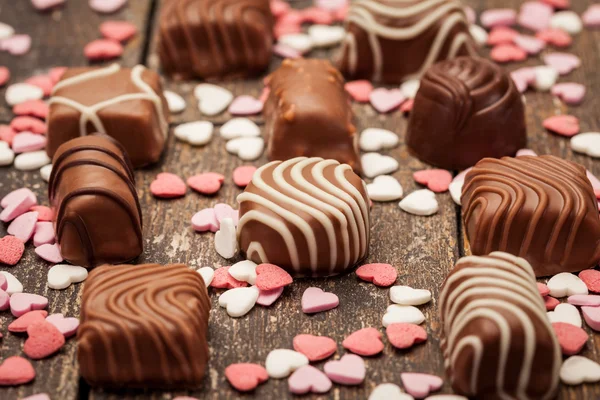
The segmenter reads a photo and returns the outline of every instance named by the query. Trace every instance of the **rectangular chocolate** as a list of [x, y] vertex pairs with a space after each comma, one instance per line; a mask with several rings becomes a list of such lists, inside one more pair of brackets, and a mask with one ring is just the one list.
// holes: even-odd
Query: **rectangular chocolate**
[[52, 172], [49, 183], [49, 198], [56, 215], [56, 236], [63, 258], [73, 264], [90, 268], [102, 264], [115, 264], [129, 261], [140, 255], [143, 250], [142, 229], [142, 216], [135, 185], [132, 167], [122, 147], [110, 137], [103, 135], [91, 135], [71, 140], [59, 147], [54, 156]]
[[204, 281], [198, 273], [181, 264], [164, 266], [154, 264], [136, 265], [102, 266], [93, 270], [86, 280], [82, 296], [81, 321], [77, 337], [79, 369], [81, 374], [91, 386], [139, 388], [157, 388], [172, 389], [195, 388], [201, 385], [209, 355], [207, 341], [210, 301]]
[[264, 111], [266, 124], [265, 133], [268, 155], [271, 160], [286, 160], [302, 156], [337, 160], [341, 163], [349, 164], [354, 170], [360, 173], [361, 169], [356, 128], [353, 124], [353, 115], [349, 97], [344, 88], [344, 78], [327, 60], [313, 59], [286, 59], [278, 69], [268, 77], [266, 82], [270, 92]]
[[270, 8], [269, 0], [168, 0], [162, 2], [159, 24], [159, 54], [163, 71], [167, 74], [179, 79], [222, 77], [234, 77], [256, 75], [266, 69], [271, 60], [273, 37], [272, 33], [274, 21]]
[[158, 74], [139, 65], [131, 69], [114, 64], [103, 68], [69, 68], [54, 88], [49, 104], [47, 153], [51, 158], [60, 145], [71, 139], [97, 132], [111, 136], [124, 146], [135, 168], [158, 161], [164, 148], [168, 133], [168, 107], [162, 93], [162, 88]]

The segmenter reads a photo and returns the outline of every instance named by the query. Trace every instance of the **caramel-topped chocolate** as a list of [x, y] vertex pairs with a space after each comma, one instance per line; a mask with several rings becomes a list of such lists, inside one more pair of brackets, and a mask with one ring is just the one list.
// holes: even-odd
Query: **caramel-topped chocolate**
[[495, 159], [487, 158], [479, 162], [466, 176], [462, 192], [463, 218], [472, 254], [483, 255], [498, 250], [522, 257], [531, 264], [537, 276], [548, 276], [563, 272], [573, 272], [594, 267], [600, 259], [600, 222], [596, 197], [583, 166], [552, 156], [522, 156], [524, 157]]
[[349, 97], [344, 88], [344, 80], [340, 73], [327, 60], [313, 59], [286, 59], [279, 68], [265, 80], [270, 92], [264, 111], [266, 123], [265, 134], [268, 155], [271, 160], [286, 160], [297, 157], [319, 157], [336, 160], [349, 165], [357, 172], [361, 171], [356, 128], [353, 124], [353, 115]]
[[170, 389], [193, 388], [201, 386], [209, 354], [207, 341], [210, 301], [204, 281], [198, 273], [181, 264], [164, 266], [154, 264], [135, 265], [102, 266], [93, 270], [86, 280], [82, 296], [81, 321], [77, 336], [79, 366], [81, 375], [92, 386], [144, 388], [166, 388]]
[[72, 263], [90, 268], [103, 263], [115, 264], [132, 260], [143, 252], [142, 227], [142, 216], [135, 185], [133, 170], [128, 158], [122, 147], [110, 137], [103, 135], [91, 135], [71, 140], [59, 147], [54, 156], [52, 172], [49, 183], [49, 198], [56, 215], [55, 225], [57, 242], [60, 246], [62, 257]]
[[270, 63], [272, 52], [274, 19], [271, 13], [269, 0], [166, 0], [162, 2], [159, 24], [159, 46], [158, 50], [163, 70], [168, 74], [181, 79], [221, 77], [234, 77], [255, 75], [266, 69]]
[[407, 130], [406, 141], [411, 152], [424, 162], [447, 169], [456, 170], [466, 169], [486, 157], [494, 157], [513, 156], [520, 149], [525, 147], [527, 143], [524, 105], [521, 96], [510, 77], [495, 63], [481, 58], [461, 57], [439, 63], [430, 68], [421, 80], [420, 88], [416, 95]]

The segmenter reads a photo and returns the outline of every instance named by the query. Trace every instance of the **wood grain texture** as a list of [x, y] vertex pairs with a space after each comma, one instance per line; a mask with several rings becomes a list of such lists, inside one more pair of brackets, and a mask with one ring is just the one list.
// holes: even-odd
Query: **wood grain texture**
[[[210, 289], [213, 304], [209, 326], [211, 357], [203, 389], [195, 392], [107, 392], [90, 388], [78, 379], [75, 340], [69, 340], [60, 355], [34, 363], [38, 376], [32, 384], [13, 389], [0, 389], [0, 399], [15, 399], [46, 391], [53, 399], [170, 399], [177, 395], [190, 395], [204, 399], [251, 397], [232, 390], [222, 373], [227, 365], [238, 362], [263, 363], [269, 351], [276, 348], [291, 348], [294, 335], [307, 333], [330, 336], [338, 342], [337, 358], [345, 352], [340, 343], [351, 332], [370, 325], [382, 331], [381, 319], [389, 302], [389, 291], [358, 280], [352, 272], [342, 276], [321, 280], [301, 280], [286, 288], [282, 297], [270, 308], [255, 307], [248, 315], [238, 319], [230, 318], [216, 302], [221, 291]], [[398, 283], [432, 290], [435, 300], [421, 308], [427, 317], [428, 342], [408, 351], [394, 350], [387, 341], [382, 355], [366, 358], [367, 378], [357, 389], [335, 385], [330, 394], [310, 398], [365, 399], [376, 385], [385, 382], [400, 383], [400, 373], [410, 371], [431, 373], [443, 376], [443, 362], [439, 348], [438, 291], [446, 275], [463, 251], [459, 211], [447, 193], [438, 195], [440, 212], [432, 217], [411, 216], [398, 208], [397, 203], [375, 203], [372, 210], [371, 247], [367, 262], [385, 262], [396, 266], [399, 272]], [[136, 172], [137, 187], [143, 209], [145, 250], [138, 262], [168, 263], [181, 262], [193, 267], [230, 265], [239, 259], [225, 261], [214, 252], [212, 233], [198, 234], [191, 229], [189, 220], [196, 211], [223, 201], [234, 206], [241, 190], [232, 183], [232, 172], [238, 166], [248, 164], [259, 166], [267, 161], [266, 157], [247, 164], [225, 151], [225, 141], [218, 135], [218, 127], [231, 117], [226, 113], [209, 119], [217, 125], [212, 143], [204, 147], [193, 147], [170, 138], [167, 150], [158, 165]], [[12, 83], [56, 65], [81, 65], [86, 63], [82, 51], [84, 44], [99, 36], [96, 26], [105, 19], [126, 19], [135, 22], [142, 34], [128, 44], [123, 64], [132, 66], [141, 60], [154, 69], [159, 69], [156, 47], [157, 11], [150, 22], [151, 1], [131, 0], [128, 7], [114, 16], [97, 16], [83, 0], [68, 2], [68, 6], [47, 16], [29, 12], [30, 2], [20, 1], [14, 7], [6, 1], [0, 4], [0, 20], [33, 35], [34, 49], [21, 59], [0, 53], [0, 64], [8, 65], [13, 73]], [[545, 117], [568, 111], [581, 118], [583, 131], [600, 129], [595, 112], [599, 105], [593, 95], [600, 87], [596, 72], [599, 33], [586, 30], [578, 36], [571, 50], [583, 58], [583, 66], [563, 80], [586, 82], [589, 94], [581, 107], [567, 108], [547, 94], [527, 93], [530, 147], [541, 154], [554, 154], [580, 162], [600, 176], [600, 164], [587, 157], [572, 154], [566, 139], [544, 132], [541, 122]], [[0, 267], [13, 273], [23, 282], [26, 291], [50, 296], [50, 311], [78, 315], [81, 285], [75, 285], [64, 291], [46, 289], [46, 265], [33, 252], [33, 246], [28, 246], [24, 259], [15, 268]], [[406, 119], [397, 112], [384, 116], [378, 114], [368, 105], [353, 104], [358, 128], [377, 127], [390, 129], [400, 135], [400, 146], [386, 153], [399, 160], [400, 168], [394, 175], [402, 184], [406, 194], [420, 187], [412, 180], [412, 172], [428, 167], [408, 154], [404, 141]], [[175, 173], [184, 178], [203, 172], [214, 171], [226, 176], [225, 184], [217, 196], [208, 197], [189, 191], [185, 198], [174, 200], [157, 200], [149, 192], [149, 184], [162, 171]], [[300, 310], [300, 297], [308, 286], [316, 286], [340, 296], [340, 307], [328, 312], [307, 316]], [[37, 173], [26, 173], [3, 167], [0, 171], [0, 196], [20, 186], [33, 187], [42, 204], [47, 203], [46, 186]], [[174, 124], [202, 119], [191, 91], [198, 82], [166, 82], [165, 87], [184, 96], [189, 104], [185, 112], [173, 117]], [[263, 399], [291, 398], [285, 380], [272, 380], [257, 389], [253, 397]], [[262, 89], [262, 77], [253, 80], [226, 82], [222, 84], [236, 95], [247, 94], [258, 96]], [[562, 389], [560, 399], [600, 398], [600, 384]], [[0, 329], [4, 335], [1, 358], [21, 354], [23, 339]], [[467, 2], [478, 11], [494, 6], [518, 8], [520, 0], [472, 0]], [[0, 91], [0, 121], [9, 122], [11, 114], [4, 102], [4, 91]], [[583, 354], [600, 361], [595, 336]], [[581, 13], [592, 0], [575, 3], [575, 10]], [[0, 315], [3, 328], [13, 318], [6, 311]], [[330, 51], [317, 51], [310, 56], [331, 57]], [[296, 7], [309, 6], [310, 0], [293, 2]], [[151, 48], [148, 57], [142, 60], [145, 46]], [[275, 69], [281, 61], [275, 57], [270, 69]], [[153, 29], [150, 37], [142, 35], [146, 28]], [[0, 236], [5, 234], [6, 225], [1, 225]], [[441, 392], [451, 393], [447, 383]], [[45, 29], [50, 24], [61, 31]], [[532, 59], [527, 64], [540, 64]], [[262, 117], [256, 119], [262, 126]]]

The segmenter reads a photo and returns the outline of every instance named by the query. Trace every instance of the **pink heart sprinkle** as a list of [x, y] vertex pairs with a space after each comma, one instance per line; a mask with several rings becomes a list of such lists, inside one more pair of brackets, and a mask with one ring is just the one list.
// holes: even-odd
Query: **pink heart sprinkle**
[[334, 354], [337, 350], [337, 343], [331, 338], [324, 336], [316, 336], [308, 334], [299, 334], [293, 338], [293, 344], [294, 350], [303, 354], [311, 361], [319, 361], [327, 358]]
[[46, 321], [52, 324], [67, 338], [72, 336], [76, 333], [80, 323], [78, 318], [70, 317], [66, 318], [60, 313], [49, 315], [46, 319]]
[[513, 44], [501, 44], [493, 48], [490, 53], [490, 57], [495, 61], [499, 63], [505, 63], [515, 61], [524, 61], [527, 57], [527, 52]]
[[8, 125], [0, 125], [0, 140], [4, 141], [10, 145], [12, 144], [12, 141], [17, 132]]
[[347, 6], [348, 6], [349, 2], [348, 0], [315, 0], [315, 3], [316, 7], [332, 12], [343, 8]]
[[5, 275], [4, 274], [0, 274], [0, 290], [1, 290], [5, 291], [8, 287], [8, 282]]
[[108, 60], [120, 57], [123, 53], [124, 49], [121, 43], [113, 40], [105, 39], [97, 39], [87, 44], [84, 48], [84, 54], [88, 60], [93, 61], [99, 61]]
[[595, 331], [600, 331], [600, 307], [583, 306], [581, 309], [585, 321], [588, 326]]
[[13, 107], [13, 113], [18, 116], [31, 116], [36, 117], [42, 119], [46, 119], [48, 115], [49, 111], [49, 105], [42, 100], [29, 100], [22, 103], [18, 104]]
[[32, 324], [44, 321], [48, 313], [44, 310], [34, 310], [26, 313], [22, 315], [8, 325], [8, 332], [15, 332], [19, 333], [26, 332], [28, 327]]
[[537, 287], [539, 292], [542, 297], [548, 296], [550, 292], [550, 290], [546, 284], [539, 282], [537, 282]]
[[515, 30], [505, 26], [499, 26], [493, 28], [490, 32], [487, 39], [487, 45], [494, 46], [501, 44], [509, 44], [514, 43], [514, 39], [520, 34]]
[[537, 153], [530, 149], [522, 149], [518, 150], [515, 156], [515, 157], [526, 156], [537, 156]]
[[413, 175], [414, 180], [418, 183], [424, 185], [433, 192], [440, 193], [447, 191], [452, 180], [452, 175], [447, 170], [439, 169], [433, 169], [429, 170], [423, 170], [415, 172]]
[[220, 267], [215, 270], [213, 279], [210, 285], [212, 287], [222, 289], [230, 289], [249, 286], [248, 283], [244, 281], [239, 281], [229, 274], [229, 266], [224, 267]]
[[28, 293], [14, 293], [10, 298], [10, 306], [11, 312], [15, 317], [19, 317], [24, 314], [30, 311], [35, 310], [41, 310], [46, 308], [48, 304], [48, 298], [39, 295]]
[[535, 69], [530, 67], [524, 67], [511, 72], [510, 75], [512, 79], [520, 93], [525, 92], [530, 85], [535, 82], [536, 78]]
[[306, 365], [299, 368], [295, 371], [292, 374], [288, 379], [288, 386], [291, 393], [299, 395], [311, 392], [314, 393], [326, 393], [332, 388], [332, 382], [325, 373], [310, 365]]
[[33, 239], [34, 245], [36, 248], [45, 244], [53, 244], [55, 241], [55, 231], [52, 222], [37, 222], [35, 227], [35, 231]]
[[480, 16], [480, 20], [483, 26], [487, 28], [490, 28], [498, 26], [508, 26], [513, 25], [516, 21], [517, 16], [515, 11], [507, 8], [501, 9], [489, 9], [483, 12]]
[[536, 33], [536, 37], [541, 40], [545, 41], [547, 43], [557, 47], [567, 47], [571, 45], [572, 39], [570, 35], [566, 32], [561, 29], [557, 28], [547, 28]]
[[67, 69], [67, 67], [54, 67], [49, 70], [48, 74], [54, 83], [55, 84], [60, 81], [60, 80]]
[[23, 132], [16, 135], [13, 139], [12, 148], [15, 153], [23, 153], [35, 151], [44, 149], [46, 146], [47, 140], [45, 136], [37, 134], [27, 132]]
[[424, 398], [432, 391], [437, 391], [443, 386], [443, 379], [434, 375], [419, 373], [401, 373], [401, 379], [404, 387], [409, 394], [417, 398]]
[[8, 309], [10, 306], [10, 296], [4, 290], [0, 290], [0, 311], [4, 311]]
[[584, 25], [587, 27], [593, 28], [600, 27], [600, 4], [594, 4], [589, 6], [587, 10], [583, 13], [582, 18]]
[[542, 2], [551, 6], [555, 8], [556, 9], [566, 9], [570, 7], [570, 0], [541, 0]]
[[32, 395], [22, 399], [20, 400], [51, 400], [48, 394], [44, 393], [42, 393], [38, 394]]
[[343, 347], [356, 354], [363, 356], [372, 356], [378, 354], [383, 351], [384, 346], [381, 340], [382, 334], [375, 328], [370, 327], [358, 330], [352, 333], [347, 337], [346, 337], [342, 343]]
[[50, 208], [46, 206], [34, 206], [32, 207], [31, 207], [30, 211], [34, 211], [38, 212], [38, 221], [53, 221], [54, 219], [54, 211]]
[[0, 386], [12, 386], [24, 384], [30, 382], [35, 378], [36, 374], [35, 370], [29, 361], [23, 357], [13, 356], [5, 359], [3, 363], [0, 366]]
[[253, 115], [261, 113], [263, 108], [263, 103], [259, 100], [251, 96], [247, 95], [242, 95], [235, 98], [229, 107], [228, 111], [233, 115]]
[[194, 190], [202, 194], [211, 195], [217, 193], [220, 189], [224, 180], [224, 176], [218, 173], [208, 172], [209, 173], [204, 173], [193, 176], [187, 179], [187, 184]]
[[15, 265], [19, 262], [23, 254], [25, 249], [24, 244], [21, 240], [13, 236], [8, 235], [0, 239], [0, 264]]
[[586, 90], [585, 86], [581, 84], [577, 83], [557, 83], [552, 87], [551, 92], [554, 95], [562, 99], [566, 104], [571, 105], [576, 105], [580, 104], [585, 96]]
[[37, 205], [37, 200], [35, 194], [28, 189], [25, 188], [14, 191], [5, 197], [7, 199], [6, 204], [3, 201], [4, 210], [0, 214], [0, 220], [4, 222], [8, 222], [29, 211], [31, 207]]
[[20, 188], [15, 190], [14, 190], [9, 193], [3, 197], [0, 201], [0, 207], [4, 208], [8, 207], [12, 203], [21, 201], [23, 197], [30, 197], [30, 196], [34, 199], [34, 203], [37, 204], [37, 199], [34, 193], [28, 188]]
[[115, 12], [124, 6], [127, 2], [127, 0], [89, 0], [89, 6], [95, 11], [101, 13], [111, 13]]
[[42, 11], [50, 9], [58, 6], [64, 4], [66, 0], [32, 0], [32, 5], [38, 10]]
[[580, 130], [579, 121], [576, 117], [569, 115], [557, 115], [548, 118], [543, 121], [543, 126], [548, 130], [566, 137], [571, 137], [577, 134]]
[[283, 35], [290, 34], [301, 33], [302, 31], [301, 23], [288, 23], [284, 22], [284, 18], [292, 14], [286, 14], [286, 16], [277, 21], [275, 25], [273, 30], [275, 38], [278, 39]]
[[292, 283], [293, 279], [289, 273], [276, 265], [264, 263], [257, 266], [256, 271], [256, 275], [257, 275], [255, 283], [259, 290], [268, 291], [284, 287]]
[[177, 175], [170, 173], [160, 173], [152, 183], [151, 182], [150, 189], [151, 193], [156, 197], [161, 198], [173, 198], [185, 196], [187, 189], [185, 182]]
[[133, 23], [126, 21], [104, 21], [100, 26], [100, 32], [105, 38], [113, 40], [119, 42], [125, 42], [127, 41], [137, 34], [137, 27]]
[[9, 80], [10, 78], [10, 71], [7, 67], [3, 66], [0, 66], [0, 87], [4, 86]]
[[353, 354], [345, 354], [340, 360], [327, 362], [324, 366], [324, 370], [327, 376], [335, 383], [346, 385], [358, 385], [363, 382], [366, 372], [364, 362], [362, 358]]
[[8, 51], [12, 55], [23, 55], [27, 53], [30, 49], [32, 40], [30, 35], [25, 34], [18, 34], [2, 40], [0, 42], [0, 51]]
[[283, 58], [295, 59], [300, 58], [302, 57], [302, 53], [301, 53], [297, 50], [291, 47], [284, 44], [278, 43], [276, 43], [273, 47], [273, 53]]
[[390, 343], [395, 347], [401, 349], [406, 349], [411, 347], [415, 344], [424, 342], [427, 338], [427, 332], [419, 325], [407, 323], [392, 323], [386, 329], [386, 334]]
[[233, 180], [236, 185], [243, 188], [247, 186], [252, 180], [252, 178], [257, 168], [253, 166], [241, 166], [236, 168], [233, 172]]
[[40, 246], [35, 248], [35, 253], [40, 257], [48, 262], [56, 264], [61, 262], [64, 260], [60, 252], [59, 244], [44, 244]]
[[214, 206], [214, 210], [215, 212], [216, 218], [220, 225], [221, 221], [225, 218], [231, 218], [236, 226], [238, 222], [239, 216], [239, 210], [235, 210], [227, 204], [223, 203], [219, 203]]
[[27, 212], [21, 215], [20, 215], [12, 221], [7, 230], [8, 234], [12, 235], [19, 239], [25, 243], [30, 240], [34, 232], [38, 216], [38, 212]]
[[225, 375], [227, 379], [234, 388], [239, 391], [244, 392], [252, 391], [260, 384], [268, 380], [269, 378], [268, 374], [265, 368], [258, 364], [246, 363], [241, 363], [237, 364], [230, 364], [225, 370]]
[[[590, 269], [579, 272], [579, 278], [584, 282], [587, 287], [589, 291], [596, 293], [600, 293], [600, 271], [593, 269]], [[600, 182], [592, 175], [588, 171], [588, 179], [590, 179], [590, 175], [592, 177], [591, 181], [594, 188], [594, 185], [599, 185], [600, 187]]]
[[376, 286], [387, 287], [393, 285], [397, 278], [397, 272], [393, 265], [381, 263], [373, 263], [360, 266], [355, 272], [358, 277], [363, 280], [369, 282], [373, 282]]
[[216, 218], [215, 210], [212, 208], [207, 208], [195, 213], [191, 220], [192, 226], [195, 231], [202, 232], [208, 231], [215, 232], [219, 230], [220, 225]]
[[589, 306], [596, 307], [600, 306], [600, 295], [572, 295], [567, 298], [568, 303], [577, 306]]
[[535, 1], [530, 1], [522, 4], [517, 20], [520, 26], [535, 31], [540, 31], [547, 28], [550, 24], [550, 20], [554, 12], [552, 7], [543, 3]]
[[544, 63], [554, 68], [562, 75], [568, 74], [573, 70], [581, 65], [581, 61], [579, 57], [573, 54], [567, 53], [551, 53], [543, 56]]
[[64, 335], [52, 324], [46, 321], [42, 321], [31, 325], [28, 327], [27, 332], [28, 338], [27, 338], [23, 347], [23, 351], [30, 359], [43, 359], [59, 351], [65, 343]]
[[329, 292], [325, 292], [321, 289], [316, 287], [308, 287], [303, 294], [301, 302], [303, 312], [307, 314], [317, 313], [335, 308], [339, 305], [339, 299], [337, 295]]
[[25, 131], [38, 134], [47, 134], [47, 126], [45, 122], [33, 117], [27, 116], [19, 116], [12, 119], [10, 125], [13, 130], [17, 132], [21, 132]]
[[270, 306], [282, 295], [284, 288], [280, 287], [272, 290], [267, 290], [267, 291], [259, 289], [259, 296], [256, 302], [258, 304], [266, 307]]
[[370, 96], [373, 91], [373, 86], [370, 81], [366, 80], [357, 80], [345, 83], [345, 89], [355, 101], [364, 103], [369, 101]]
[[529, 54], [537, 54], [546, 47], [546, 42], [542, 40], [532, 36], [524, 35], [519, 35], [515, 37], [514, 42], [517, 46], [524, 50]]
[[42, 89], [44, 93], [44, 96], [50, 96], [52, 92], [54, 86], [54, 82], [52, 78], [48, 75], [38, 75], [29, 78], [24, 82], [36, 86]]
[[405, 98], [400, 89], [393, 89], [379, 88], [374, 90], [370, 94], [369, 99], [373, 107], [380, 113], [387, 113], [399, 107], [405, 100]]

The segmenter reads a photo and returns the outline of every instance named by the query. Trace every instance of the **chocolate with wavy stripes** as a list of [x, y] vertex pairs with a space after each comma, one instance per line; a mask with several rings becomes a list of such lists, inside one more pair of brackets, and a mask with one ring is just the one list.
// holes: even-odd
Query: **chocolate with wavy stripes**
[[142, 227], [142, 214], [136, 190], [132, 166], [122, 147], [113, 139], [105, 135], [91, 135], [70, 140], [58, 148], [53, 161], [53, 168], [49, 183], [49, 198], [56, 215], [56, 237], [64, 258], [75, 265], [80, 265], [90, 268], [104, 263], [115, 264], [130, 261], [143, 252]]
[[526, 130], [524, 106], [521, 95], [508, 75], [496, 63], [480, 58], [461, 57], [439, 63], [430, 68], [422, 79], [420, 88], [416, 95], [408, 126], [406, 141], [410, 151], [423, 161], [443, 168], [456, 170], [465, 169], [472, 166], [484, 157], [494, 157], [513, 156], [520, 149], [526, 146]]
[[348, 93], [344, 90], [344, 79], [328, 60], [314, 59], [286, 59], [279, 68], [265, 80], [271, 92], [265, 105], [265, 134], [268, 155], [271, 160], [286, 160], [297, 157], [319, 157], [336, 160], [350, 165], [354, 170], [360, 173], [361, 169], [356, 129], [353, 123], [353, 114]]
[[251, 182], [238, 198], [240, 205], [240, 217], [238, 227], [239, 246], [246, 254], [247, 258], [257, 263], [273, 263], [298, 276], [328, 276], [338, 274], [353, 266], [365, 257], [368, 251], [370, 223], [369, 202], [364, 183], [349, 166], [333, 160], [300, 157], [283, 162], [278, 161], [269, 163], [256, 171]]
[[439, 61], [465, 55], [477, 55], [476, 46], [470, 34], [468, 24], [462, 3], [457, 0], [358, 0], [351, 3], [345, 23], [347, 32], [337, 65], [348, 79], [369, 79], [377, 82], [398, 83], [410, 79], [418, 79], [429, 66]]
[[600, 258], [600, 222], [596, 197], [583, 166], [553, 156], [525, 157], [495, 159], [487, 158], [481, 161], [467, 174], [462, 192], [463, 218], [472, 254], [484, 255], [496, 250], [503, 251], [525, 258], [533, 266], [536, 276], [548, 276], [563, 272], [573, 272], [596, 266]]
[[193, 388], [201, 385], [209, 355], [207, 341], [210, 302], [206, 287], [201, 276], [184, 265], [168, 265], [147, 264], [135, 265], [101, 266], [92, 271], [86, 281], [82, 297], [81, 322], [77, 335], [78, 357], [81, 374], [92, 386], [144, 388]]
[[162, 3], [159, 24], [159, 46], [158, 50], [163, 70], [170, 75], [182, 79], [256, 75], [266, 69], [271, 60], [273, 37], [272, 31], [274, 20], [271, 13], [269, 0], [167, 0]]
[[501, 252], [494, 252], [484, 257], [471, 256], [460, 259], [448, 276], [440, 294], [439, 305], [442, 334], [441, 346], [444, 354], [446, 370], [456, 393], [473, 398], [489, 400], [501, 399], [538, 400], [554, 398], [558, 383], [558, 375], [562, 359], [560, 347], [547, 317], [543, 300], [538, 291], [532, 267], [526, 260]]

